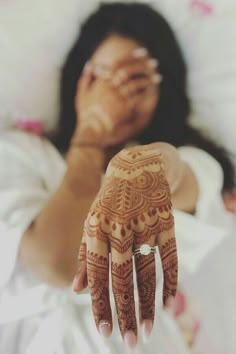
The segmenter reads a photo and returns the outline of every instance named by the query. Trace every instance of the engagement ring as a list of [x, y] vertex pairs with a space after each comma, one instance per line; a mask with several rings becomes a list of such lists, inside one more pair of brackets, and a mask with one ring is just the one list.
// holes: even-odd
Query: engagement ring
[[151, 253], [156, 253], [156, 249], [155, 247], [151, 247], [151, 246], [147, 244], [144, 244], [139, 247], [141, 248], [138, 248], [133, 251], [133, 255], [139, 255], [137, 254], [145, 255], [149, 255]]

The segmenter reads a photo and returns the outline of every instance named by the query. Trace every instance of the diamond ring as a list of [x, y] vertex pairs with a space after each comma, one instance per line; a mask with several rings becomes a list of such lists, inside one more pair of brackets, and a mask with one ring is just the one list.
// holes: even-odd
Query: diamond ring
[[133, 255], [139, 255], [137, 254], [145, 255], [149, 255], [151, 253], [156, 253], [156, 249], [155, 247], [151, 247], [151, 246], [147, 244], [144, 244], [139, 247], [141, 248], [138, 248], [133, 251]]

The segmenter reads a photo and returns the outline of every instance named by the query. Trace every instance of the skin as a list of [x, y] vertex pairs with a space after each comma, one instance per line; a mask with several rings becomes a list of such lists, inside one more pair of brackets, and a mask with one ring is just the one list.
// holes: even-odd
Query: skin
[[[172, 206], [169, 186], [165, 176], [161, 155], [155, 145], [138, 147], [122, 151], [112, 159], [109, 165], [103, 185], [91, 208], [85, 224], [84, 235], [80, 256], [81, 267], [86, 269], [89, 289], [91, 294], [93, 312], [98, 331], [105, 320], [111, 331], [112, 323], [109, 296], [109, 250], [111, 254], [112, 287], [115, 300], [121, 334], [125, 342], [136, 339], [137, 331], [137, 326], [135, 314], [132, 254], [133, 250], [139, 248], [143, 243], [159, 247], [164, 276], [163, 303], [171, 296], [175, 296], [177, 285], [178, 264], [174, 228], [174, 222], [172, 214]], [[135, 263], [139, 296], [140, 318], [140, 323], [145, 326], [153, 323], [155, 310], [155, 288], [156, 280], [154, 255], [135, 255]], [[86, 262], [86, 248], [87, 250], [87, 265]], [[86, 273], [82, 272], [84, 278]]]
[[[168, 173], [171, 180], [172, 195], [182, 192], [179, 189], [179, 181], [184, 180], [190, 169], [182, 164], [175, 149], [167, 144], [156, 144], [143, 147], [137, 147], [130, 160], [129, 156], [132, 150], [124, 150], [111, 160], [105, 178], [104, 183], [90, 211], [85, 223], [84, 234], [79, 256], [80, 268], [74, 283], [74, 290], [78, 292], [88, 284], [90, 291], [94, 316], [98, 330], [102, 333], [106, 325], [105, 336], [110, 336], [112, 329], [112, 321], [110, 308], [108, 279], [109, 269], [108, 253], [111, 252], [112, 261], [111, 265], [112, 283], [121, 334], [125, 343], [131, 347], [135, 346], [137, 339], [137, 327], [133, 291], [133, 278], [132, 251], [144, 243], [159, 247], [164, 275], [164, 287], [163, 302], [165, 303], [169, 296], [174, 296], [177, 285], [177, 256], [169, 186], [166, 177], [163, 162], [165, 155], [166, 166], [175, 161], [176, 169], [170, 168]], [[132, 58], [133, 51], [138, 48], [138, 44], [133, 40], [111, 35], [94, 53], [79, 84], [76, 102], [77, 111], [83, 125], [92, 126], [94, 121], [88, 122], [85, 114], [94, 104], [109, 115], [113, 127], [107, 127], [110, 135], [106, 137], [106, 123], [101, 113], [100, 118], [102, 128], [100, 134], [104, 138], [96, 140], [96, 144], [115, 144], [122, 143], [128, 139], [136, 136], [148, 123], [151, 119], [155, 108], [159, 100], [159, 85], [151, 79], [156, 73], [156, 66], [149, 67], [150, 60], [148, 53], [138, 58]], [[148, 256], [135, 256], [138, 288], [139, 292], [140, 322], [150, 333], [154, 319], [155, 279], [155, 260], [152, 254]], [[152, 202], [149, 197], [159, 191], [163, 192], [166, 196], [165, 203], [156, 195]], [[147, 85], [140, 90], [135, 90], [144, 77]], [[140, 187], [140, 196], [136, 194], [141, 180], [146, 180], [148, 185]], [[132, 192], [127, 193], [126, 185], [135, 186]], [[143, 202], [136, 208], [136, 199], [140, 197]], [[122, 204], [125, 200], [129, 201], [128, 209]], [[149, 213], [153, 213], [154, 220], [150, 221]], [[157, 169], [152, 170], [151, 163], [155, 165]], [[160, 211], [165, 210], [163, 219]], [[129, 91], [132, 86], [133, 97]], [[92, 144], [95, 139], [88, 139]], [[148, 298], [142, 294], [150, 294]], [[164, 179], [164, 185], [159, 184]]]
[[[77, 125], [72, 138], [73, 142], [67, 153], [66, 160], [67, 169], [61, 184], [24, 234], [21, 241], [19, 252], [20, 261], [39, 279], [54, 286], [64, 287], [70, 285], [78, 268], [77, 257], [83, 234], [84, 222], [101, 186], [101, 176], [104, 171], [104, 165], [108, 157], [108, 149], [124, 143], [135, 137], [140, 130], [151, 120], [154, 107], [158, 104], [160, 87], [157, 79], [153, 80], [157, 72], [157, 66], [150, 66], [150, 57], [148, 53], [138, 57], [134, 50], [141, 47], [139, 43], [116, 36], [112, 36], [99, 46], [78, 82], [78, 88], [75, 100], [75, 105], [77, 113]], [[162, 143], [156, 143], [156, 155], [159, 162], [161, 156], [163, 168], [161, 172], [156, 172], [156, 181], [159, 173], [167, 180], [166, 191], [170, 188], [172, 203], [174, 207], [187, 212], [194, 212], [198, 193], [196, 180], [190, 168], [180, 160], [176, 149], [168, 144]], [[97, 249], [95, 239], [85, 235], [86, 241], [82, 243], [80, 256], [86, 266], [88, 255], [89, 265], [89, 284], [92, 295], [96, 293], [90, 281], [102, 275], [102, 270], [100, 275], [93, 276], [96, 255], [100, 254], [106, 259], [101, 259], [101, 268], [107, 273], [107, 253], [101, 253], [101, 244], [104, 249], [110, 245], [100, 238]], [[127, 267], [130, 267], [131, 240], [136, 240], [133, 236], [128, 240], [129, 248], [125, 251], [112, 249], [114, 263], [112, 269], [114, 281], [114, 289], [117, 289], [119, 266], [123, 267], [128, 259]], [[122, 336], [129, 346], [136, 341], [136, 319], [132, 318], [132, 327], [127, 326], [127, 320], [122, 320], [122, 310], [118, 300], [117, 306]], [[75, 283], [75, 290], [80, 291], [87, 283], [87, 268], [81, 263]], [[117, 186], [123, 183], [124, 176], [111, 175], [109, 180]], [[158, 240], [145, 236], [145, 242], [159, 245]], [[120, 220], [117, 227], [128, 222], [120, 212]], [[140, 274], [138, 282], [140, 289], [144, 280], [140, 266]], [[133, 343], [125, 334], [131, 331], [135, 337]], [[153, 272], [153, 260], [150, 260], [150, 278], [154, 277]], [[173, 225], [169, 224], [168, 232], [171, 232], [171, 237], [174, 241]], [[175, 286], [171, 288], [167, 285], [167, 294], [174, 294]], [[108, 70], [96, 70], [102, 64], [108, 66]], [[97, 320], [97, 324], [105, 319], [100, 312]], [[105, 186], [99, 197], [104, 201]], [[95, 294], [93, 298], [95, 313], [97, 308]], [[147, 196], [144, 191], [140, 194], [144, 200]], [[145, 302], [141, 289], [141, 304]], [[132, 295], [129, 295], [129, 303], [132, 307]], [[109, 56], [107, 52], [110, 45], [112, 49]], [[148, 301], [153, 307], [152, 296]], [[114, 217], [110, 209], [110, 221]], [[156, 210], [160, 207], [157, 200]], [[86, 251], [88, 237], [88, 243], [88, 254]], [[161, 235], [162, 231], [158, 229], [158, 234]], [[123, 287], [126, 280], [122, 280]], [[154, 149], [149, 146], [150, 152]], [[140, 167], [141, 173], [144, 167]], [[119, 74], [122, 69], [123, 75]], [[166, 236], [166, 241], [170, 236]], [[152, 322], [152, 318], [147, 319]]]
[[[77, 140], [85, 139], [87, 141], [99, 143], [104, 146], [114, 146], [125, 142], [140, 133], [152, 118], [153, 112], [159, 100], [159, 90], [158, 77], [155, 65], [147, 53], [143, 56], [135, 58], [133, 54], [136, 49], [140, 48], [139, 44], [133, 40], [121, 37], [116, 35], [112, 35], [101, 44], [96, 51], [87, 65], [83, 76], [78, 85], [78, 89], [75, 101], [76, 109], [79, 121], [78, 128], [79, 132], [75, 134]], [[139, 76], [132, 80], [134, 75]]]

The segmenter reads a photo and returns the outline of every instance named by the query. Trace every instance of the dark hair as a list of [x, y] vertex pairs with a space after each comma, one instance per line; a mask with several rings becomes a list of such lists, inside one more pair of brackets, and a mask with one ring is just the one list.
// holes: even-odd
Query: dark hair
[[192, 145], [197, 146], [205, 150], [218, 160], [224, 171], [224, 189], [232, 189], [234, 184], [234, 171], [232, 165], [225, 152], [188, 125], [189, 103], [186, 93], [186, 69], [183, 57], [174, 35], [170, 27], [163, 17], [147, 5], [135, 3], [124, 4], [119, 2], [110, 4], [102, 4], [95, 13], [91, 15], [83, 25], [79, 36], [68, 56], [62, 72], [61, 89], [61, 109], [59, 125], [55, 143], [61, 151], [66, 151], [76, 123], [76, 116], [74, 102], [78, 80], [85, 64], [90, 58], [98, 46], [113, 32], [136, 40], [148, 49], [152, 57], [157, 58], [160, 64], [159, 70], [164, 79], [161, 84], [160, 100], [150, 124], [137, 139], [142, 145], [157, 141], [166, 141], [176, 146], [185, 145]]

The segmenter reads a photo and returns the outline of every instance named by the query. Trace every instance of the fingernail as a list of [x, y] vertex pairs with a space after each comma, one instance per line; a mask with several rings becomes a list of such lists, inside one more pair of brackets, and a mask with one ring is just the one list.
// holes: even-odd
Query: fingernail
[[146, 48], [142, 48], [143, 47], [139, 48], [136, 48], [133, 52], [133, 57], [138, 58], [146, 56], [148, 53], [147, 49]]
[[105, 338], [108, 338], [111, 334], [111, 325], [108, 321], [104, 320], [102, 320], [101, 322], [100, 320], [99, 327], [99, 331], [101, 335]]
[[162, 75], [158, 74], [154, 74], [156, 75], [153, 75], [151, 80], [152, 80], [153, 83], [160, 83], [163, 79]]
[[83, 290], [83, 289], [87, 287], [87, 279], [79, 279], [81, 275], [80, 273], [78, 274], [77, 274], [73, 281], [73, 283], [72, 287], [74, 292], [78, 293]]
[[75, 291], [76, 291], [77, 282], [78, 278], [79, 275], [77, 274], [73, 281], [72, 287], [74, 292]]
[[124, 342], [128, 348], [133, 349], [134, 349], [137, 343], [137, 337], [133, 331], [130, 331], [126, 332], [123, 338]]
[[148, 66], [151, 68], [156, 68], [157, 67], [159, 63], [158, 60], [154, 59], [149, 59], [147, 62]]
[[142, 324], [142, 329], [144, 342], [146, 343], [148, 340], [151, 334], [153, 326], [153, 321], [151, 320], [144, 320]]

